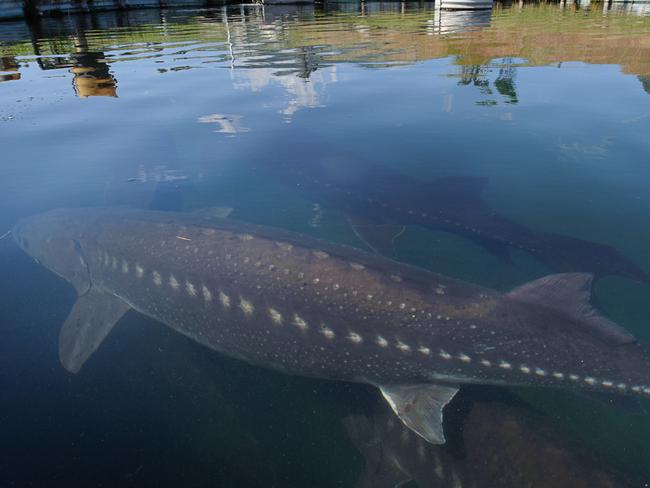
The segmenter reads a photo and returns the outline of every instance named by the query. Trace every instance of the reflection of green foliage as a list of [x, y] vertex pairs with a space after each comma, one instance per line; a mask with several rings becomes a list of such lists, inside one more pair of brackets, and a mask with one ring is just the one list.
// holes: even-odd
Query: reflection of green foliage
[[516, 95], [514, 82], [512, 78], [502, 77], [498, 77], [494, 83], [495, 87], [500, 94], [509, 98], [510, 99], [505, 102], [514, 104], [518, 102], [517, 93]]
[[300, 65], [300, 70], [298, 76], [305, 79], [308, 79], [310, 75], [318, 69], [319, 65], [319, 58], [318, 54], [314, 52], [313, 46], [305, 46], [300, 49], [299, 63]]
[[642, 84], [643, 89], [647, 92], [646, 93], [650, 94], [650, 76], [640, 76], [638, 77]]
[[508, 98], [507, 103], [514, 104], [518, 103], [518, 100], [516, 92], [516, 88], [514, 80], [515, 70], [509, 59], [505, 66], [499, 70], [499, 74], [494, 83], [496, 90], [503, 96]]
[[[465, 86], [473, 86], [478, 87], [481, 94], [488, 95], [493, 94], [488, 77], [491, 65], [488, 64], [484, 65], [462, 65], [460, 69], [458, 85]], [[507, 98], [505, 103], [514, 104], [518, 103], [518, 99], [514, 80], [515, 74], [515, 68], [512, 64], [510, 59], [507, 59], [499, 69], [499, 73], [493, 84], [499, 94]], [[484, 106], [492, 106], [497, 105], [498, 101], [490, 99], [477, 102], [477, 105]]]
[[[589, 61], [596, 48], [596, 63], [604, 56], [603, 35], [616, 39], [625, 38], [630, 40], [628, 47], [619, 47], [615, 51], [621, 64], [649, 65], [650, 54], [643, 40], [650, 31], [650, 18], [611, 12], [604, 17], [598, 9], [575, 11], [558, 9], [557, 5], [549, 4], [526, 5], [523, 9], [494, 8], [489, 29], [477, 29], [464, 35], [422, 35], [435, 15], [430, 3], [403, 13], [399, 10], [374, 12], [316, 12], [313, 17], [293, 19], [274, 32], [274, 42], [269, 42], [260, 28], [264, 19], [260, 9], [246, 8], [244, 19], [233, 10], [229, 23], [221, 22], [221, 11], [209, 19], [201, 15], [183, 17], [179, 14], [161, 30], [158, 25], [135, 25], [127, 15], [124, 27], [107, 30], [97, 29], [88, 38], [88, 50], [98, 52], [112, 51], [124, 46], [142, 45], [149, 49], [158, 47], [183, 49], [189, 43], [203, 44], [203, 49], [210, 49], [209, 43], [224, 44], [229, 34], [234, 45], [242, 40], [263, 51], [307, 48], [327, 52], [323, 59], [327, 62], [348, 62], [363, 63], [373, 59], [372, 67], [393, 66], [397, 63], [411, 63], [427, 59], [450, 56], [460, 65], [482, 65], [497, 57], [510, 55], [527, 59], [532, 64], [547, 64], [552, 57], [557, 61], [568, 59]], [[68, 54], [74, 51], [74, 33], [36, 41], [42, 55]], [[35, 55], [31, 39], [17, 42], [0, 43], [0, 55], [28, 56]], [[566, 42], [540, 45], [540, 38], [551, 40], [567, 36]], [[511, 90], [504, 81], [499, 89], [515, 103]], [[320, 31], [318, 25], [326, 20], [328, 28]]]
[[461, 66], [458, 84], [461, 85], [472, 85], [478, 87], [481, 94], [491, 95], [492, 91], [489, 86], [489, 81], [486, 76], [488, 71], [486, 66], [478, 65], [468, 65], [466, 66]]

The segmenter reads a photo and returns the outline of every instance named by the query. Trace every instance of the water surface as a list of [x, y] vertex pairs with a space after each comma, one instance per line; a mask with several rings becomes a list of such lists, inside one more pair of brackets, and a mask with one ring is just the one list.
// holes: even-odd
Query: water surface
[[[484, 183], [462, 187], [533, 238], [549, 233], [609, 245], [645, 272], [650, 272], [650, 157], [650, 18], [641, 6], [498, 4], [489, 12], [444, 12], [427, 3], [350, 3], [312, 7], [219, 6], [212, 9], [118, 12], [0, 24], [0, 235], [20, 217], [58, 207], [117, 205], [188, 212], [212, 206], [231, 206], [237, 219], [281, 227], [365, 248], [349, 225], [350, 207], [305, 182], [346, 185], [362, 196], [377, 190], [363, 175], [384, 174], [401, 183], [389, 196], [397, 207], [418, 192], [441, 192], [441, 177]], [[77, 377], [67, 375], [57, 361], [57, 333], [73, 302], [73, 289], [19, 253], [8, 238], [0, 241], [0, 327], [0, 426], [3, 442], [0, 476], [2, 486], [95, 485], [354, 486], [364, 462], [342, 427], [341, 418], [372, 391], [361, 387], [288, 377], [227, 360], [134, 313], [127, 316]], [[550, 417], [559, 431], [585, 444], [592, 456], [641, 479], [650, 478], [650, 419], [561, 392], [520, 389], [510, 392]], [[531, 253], [513, 246], [508, 260], [458, 233], [412, 225], [394, 241], [397, 259], [504, 291], [554, 270]], [[597, 306], [641, 339], [650, 342], [650, 288], [629, 278], [607, 276], [597, 280]]]

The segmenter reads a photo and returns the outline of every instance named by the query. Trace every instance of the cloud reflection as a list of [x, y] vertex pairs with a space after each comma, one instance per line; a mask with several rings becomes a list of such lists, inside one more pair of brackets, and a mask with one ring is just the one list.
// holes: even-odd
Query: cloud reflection
[[336, 66], [330, 66], [311, 73], [308, 78], [303, 77], [296, 73], [278, 74], [275, 68], [264, 68], [244, 69], [235, 71], [233, 84], [236, 89], [250, 90], [255, 92], [270, 88], [275, 85], [282, 87], [288, 100], [279, 111], [289, 122], [294, 114], [302, 109], [324, 107], [325, 105], [323, 94], [326, 86], [338, 81]]
[[198, 123], [215, 124], [216, 126], [214, 132], [227, 134], [234, 136], [235, 134], [248, 132], [250, 129], [241, 125], [240, 122], [243, 116], [239, 115], [214, 113], [209, 115], [202, 116], [197, 119]]

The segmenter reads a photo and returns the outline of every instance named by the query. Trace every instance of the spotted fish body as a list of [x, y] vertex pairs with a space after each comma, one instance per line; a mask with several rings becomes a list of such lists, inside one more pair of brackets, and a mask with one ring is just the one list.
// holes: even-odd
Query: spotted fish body
[[129, 307], [156, 319], [200, 343], [228, 355], [293, 374], [369, 383], [379, 386], [391, 406], [407, 425], [431, 442], [443, 441], [441, 426], [426, 427], [441, 422], [426, 412], [440, 412], [461, 383], [483, 383], [558, 386], [650, 396], [647, 352], [619, 327], [594, 313], [586, 304], [590, 277], [582, 274], [556, 275], [523, 286], [506, 295], [363, 252], [286, 232], [222, 219], [205, 220], [191, 215], [142, 211], [81, 209], [52, 211], [21, 221], [13, 232], [19, 244], [36, 259], [72, 283], [81, 296], [61, 332], [60, 349], [63, 365], [76, 372]]

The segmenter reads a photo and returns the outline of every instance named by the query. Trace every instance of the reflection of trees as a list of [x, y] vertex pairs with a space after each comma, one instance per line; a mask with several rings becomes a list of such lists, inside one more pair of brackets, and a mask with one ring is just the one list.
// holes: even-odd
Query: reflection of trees
[[[490, 85], [490, 81], [489, 76], [494, 65], [490, 64], [472, 64], [468, 65], [461, 65], [460, 69], [458, 85], [465, 86], [474, 86], [478, 88], [480, 93], [484, 95], [492, 95], [493, 91]], [[505, 103], [514, 104], [518, 103], [515, 81], [514, 80], [516, 71], [511, 58], [505, 58], [498, 66], [498, 75], [492, 84], [498, 93], [506, 98]], [[481, 105], [495, 105], [498, 103], [493, 100], [485, 100], [477, 103]]]
[[[597, 64], [621, 64], [624, 72], [650, 76], [650, 41], [647, 34], [650, 18], [611, 14], [604, 17], [598, 9], [586, 10], [579, 16], [558, 16], [557, 6], [550, 3], [525, 4], [519, 9], [499, 8], [481, 13], [444, 12], [439, 16], [430, 4], [405, 3], [397, 4], [376, 3], [368, 4], [330, 2], [323, 6], [267, 5], [264, 9], [250, 5], [229, 5], [219, 10], [204, 10], [199, 16], [194, 12], [176, 12], [168, 19], [165, 12], [152, 10], [98, 13], [91, 16], [72, 16], [59, 19], [39, 19], [30, 24], [34, 40], [46, 51], [69, 52], [60, 50], [63, 45], [70, 45], [69, 38], [87, 30], [92, 30], [90, 50], [99, 51], [113, 45], [144, 42], [150, 47], [170, 41], [229, 42], [238, 55], [245, 57], [248, 52], [264, 51], [266, 46], [281, 49], [288, 58], [290, 50], [310, 45], [311, 56], [318, 55], [322, 63], [371, 61], [375, 67], [383, 63], [392, 66], [397, 62], [411, 63], [424, 60], [455, 56], [460, 64], [484, 64], [492, 60], [506, 57], [525, 58], [530, 65], [543, 65], [571, 60]], [[328, 28], [317, 29], [322, 13], [337, 13], [328, 18]], [[166, 19], [164, 29], [155, 28], [162, 18]], [[457, 35], [436, 35], [451, 32]]]
[[298, 75], [299, 77], [307, 80], [311, 74], [317, 70], [319, 66], [320, 59], [312, 46], [301, 46], [298, 56], [297, 54], [299, 71]]
[[[205, 11], [200, 14], [175, 12], [168, 20], [164, 11], [156, 12], [152, 10], [100, 13], [96, 15], [34, 20], [30, 25], [36, 62], [44, 69], [81, 64], [77, 72], [90, 65], [93, 69], [82, 81], [89, 82], [91, 76], [101, 80], [95, 92], [110, 91], [112, 80], [101, 53], [118, 45], [144, 44], [152, 51], [161, 50], [169, 42], [197, 41], [201, 52], [211, 43], [221, 46], [205, 62], [230, 62], [231, 68], [238, 71], [268, 69], [273, 75], [288, 78], [293, 75], [303, 80], [313, 80], [315, 73], [338, 63], [355, 63], [376, 68], [453, 56], [459, 65], [466, 65], [459, 78], [461, 84], [475, 86], [488, 96], [497, 96], [507, 103], [517, 103], [515, 74], [508, 57], [526, 59], [528, 65], [542, 65], [569, 60], [600, 64], [620, 63], [624, 72], [650, 76], [650, 41], [647, 35], [648, 22], [622, 15], [609, 15], [604, 24], [601, 13], [586, 10], [578, 17], [558, 17], [556, 6], [548, 4], [526, 4], [520, 9], [497, 9], [479, 14], [443, 12], [439, 15], [430, 6], [408, 2], [400, 4], [354, 4], [345, 3], [328, 3], [324, 6], [281, 6], [225, 5], [222, 9]], [[75, 46], [86, 31], [92, 31], [82, 52], [96, 53], [95, 58], [67, 59], [55, 55], [77, 53]], [[187, 63], [198, 63], [199, 56], [183, 58], [185, 64], [167, 70], [193, 68]], [[337, 13], [327, 18], [330, 24], [322, 24], [321, 10]], [[136, 58], [118, 56], [111, 57], [112, 62]], [[503, 67], [491, 61], [505, 59]], [[164, 29], [155, 28], [163, 17]]]
[[488, 67], [485, 65], [469, 64], [471, 65], [464, 65], [460, 67], [460, 71], [458, 84], [466, 86], [471, 85], [478, 87], [481, 93], [487, 95], [491, 95], [492, 91], [489, 85], [489, 80], [487, 79]]
[[650, 76], [639, 76], [638, 78], [640, 81], [645, 92], [649, 94], [650, 94]]
[[494, 83], [496, 90], [503, 96], [509, 99], [506, 103], [516, 104], [518, 101], [514, 79], [515, 75], [515, 70], [512, 64], [511, 58], [506, 58], [499, 69], [499, 73]]
[[[237, 9], [224, 7], [218, 12], [213, 13], [215, 20], [220, 20], [225, 27], [226, 40], [232, 67], [250, 69], [266, 68], [275, 66], [280, 68], [274, 73], [278, 76], [294, 75], [307, 81], [313, 73], [324, 65], [322, 56], [316, 46], [310, 44], [296, 45], [288, 49], [284, 48], [290, 45], [294, 34], [293, 30], [295, 21], [300, 20], [306, 24], [314, 20], [313, 6], [293, 6], [292, 10], [284, 6], [274, 6], [276, 9], [250, 7]], [[260, 63], [261, 54], [266, 58]]]
[[[292, 46], [296, 21], [300, 20], [307, 25], [314, 20], [314, 5], [307, 6], [293, 5], [262, 9], [257, 7], [224, 7], [214, 14], [214, 20], [220, 20], [225, 32], [225, 43], [228, 49], [227, 59], [233, 72], [234, 87], [256, 91], [270, 84], [280, 84], [290, 97], [288, 104], [280, 111], [289, 120], [295, 112], [304, 107], [321, 107], [319, 91], [322, 86], [335, 80], [335, 67], [324, 61], [323, 48], [306, 41]], [[200, 121], [205, 122], [209, 120], [220, 124], [221, 132], [232, 133], [232, 128], [223, 126], [224, 121], [236, 120], [234, 115], [213, 114], [215, 116], [203, 117]]]

